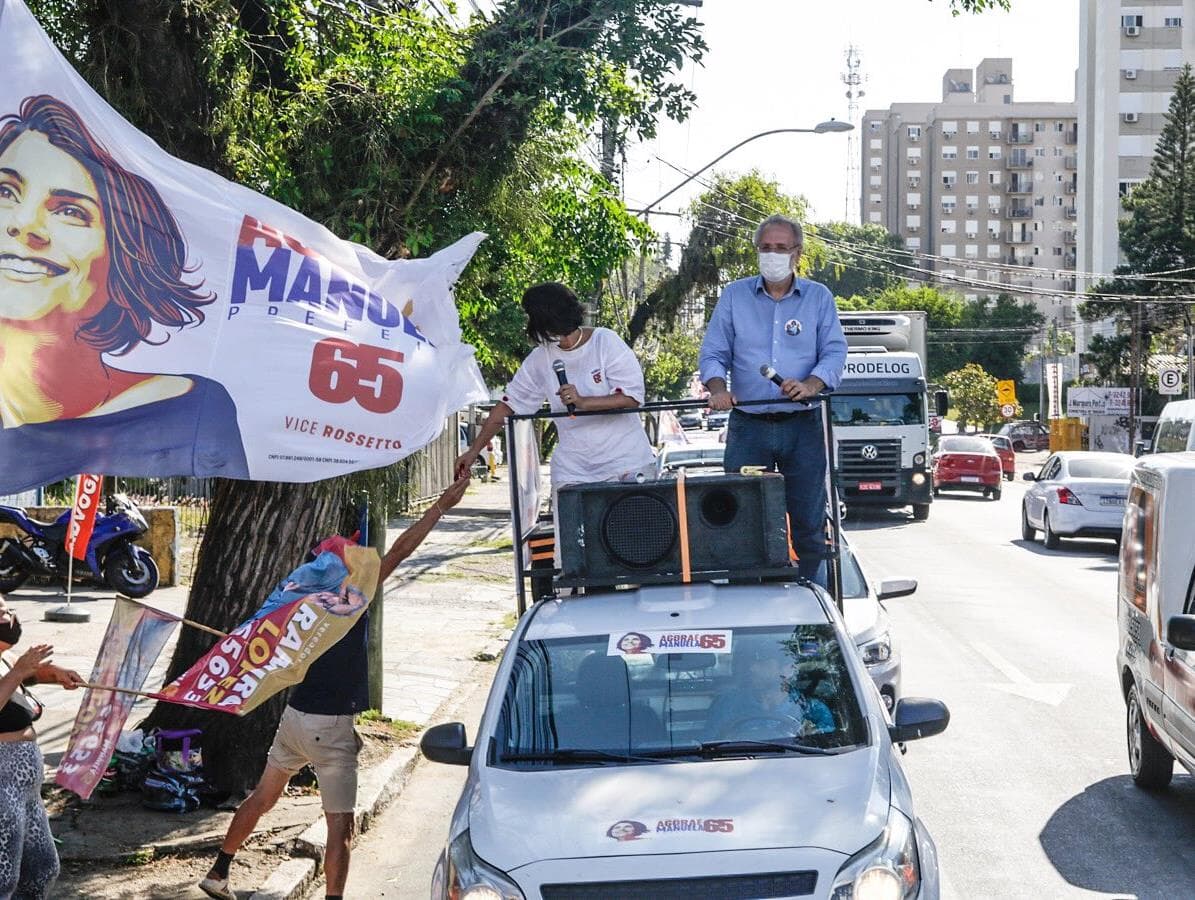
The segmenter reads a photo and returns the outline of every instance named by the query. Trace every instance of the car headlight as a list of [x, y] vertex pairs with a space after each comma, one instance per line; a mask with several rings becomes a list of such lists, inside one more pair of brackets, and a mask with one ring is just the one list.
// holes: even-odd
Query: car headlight
[[921, 879], [914, 832], [911, 821], [895, 808], [891, 808], [884, 832], [872, 843], [854, 855], [842, 866], [836, 878], [830, 900], [906, 900], [916, 895], [920, 886]]
[[919, 452], [913, 455], [913, 464], [916, 466], [923, 466], [926, 461], [926, 457], [924, 452]]
[[450, 843], [447, 852], [447, 861], [442, 857], [433, 874], [431, 900], [524, 900], [524, 893], [504, 873], [484, 862], [476, 855], [472, 847], [469, 831], [466, 830]]
[[891, 641], [889, 632], [885, 632], [880, 637], [862, 644], [858, 648], [865, 664], [870, 666], [888, 661], [891, 657]]

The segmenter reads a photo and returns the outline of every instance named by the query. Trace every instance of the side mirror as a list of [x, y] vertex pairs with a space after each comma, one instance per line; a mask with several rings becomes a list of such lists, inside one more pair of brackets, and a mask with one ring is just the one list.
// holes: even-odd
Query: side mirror
[[1139, 457], [1145, 454], [1147, 449], [1147, 443], [1143, 440], [1137, 440], [1134, 445], [1134, 456]]
[[918, 584], [916, 579], [901, 577], [884, 578], [880, 581], [877, 592], [877, 599], [882, 600], [911, 595], [917, 590]]
[[949, 408], [949, 395], [947, 391], [943, 390], [935, 391], [934, 397], [936, 414], [941, 417], [945, 417]]
[[420, 749], [424, 756], [431, 761], [453, 765], [468, 765], [471, 759], [472, 748], [468, 747], [465, 726], [457, 721], [435, 726], [427, 730], [420, 741]]
[[1195, 615], [1176, 615], [1169, 618], [1167, 625], [1167, 641], [1178, 649], [1188, 651], [1195, 651]]
[[893, 743], [905, 742], [939, 734], [945, 730], [949, 723], [950, 715], [944, 703], [935, 699], [909, 697], [898, 701], [893, 716], [893, 723], [888, 729], [890, 737]]
[[1024, 481], [1030, 482], [1037, 481], [1037, 477], [1035, 473], [1031, 472], [1025, 472], [1022, 477]]

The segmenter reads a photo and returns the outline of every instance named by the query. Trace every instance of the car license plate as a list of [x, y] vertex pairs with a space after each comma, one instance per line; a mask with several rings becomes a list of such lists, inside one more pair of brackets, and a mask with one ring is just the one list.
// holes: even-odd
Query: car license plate
[[1100, 506], [1112, 506], [1123, 507], [1125, 503], [1125, 498], [1116, 496], [1100, 496]]
[[858, 482], [858, 490], [863, 491], [878, 491], [882, 490], [882, 483], [877, 481], [870, 481], [866, 482]]
[[962, 476], [960, 481], [971, 483], [977, 483], [981, 482], [981, 478], [978, 476]]

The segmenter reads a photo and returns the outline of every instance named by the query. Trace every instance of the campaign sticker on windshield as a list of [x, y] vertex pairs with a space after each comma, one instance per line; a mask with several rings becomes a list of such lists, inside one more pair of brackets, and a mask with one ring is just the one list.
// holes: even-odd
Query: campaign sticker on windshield
[[733, 634], [731, 630], [675, 630], [671, 631], [632, 631], [610, 633], [607, 656], [632, 656], [683, 653], [731, 653]]

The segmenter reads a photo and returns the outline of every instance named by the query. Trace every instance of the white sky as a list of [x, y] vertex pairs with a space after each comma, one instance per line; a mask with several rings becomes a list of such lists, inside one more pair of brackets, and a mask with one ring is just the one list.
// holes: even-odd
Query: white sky
[[[693, 172], [745, 137], [773, 128], [810, 127], [828, 118], [846, 119], [845, 87], [841, 81], [847, 46], [853, 42], [861, 52], [865, 94], [859, 110], [885, 108], [893, 102], [932, 102], [940, 99], [942, 74], [951, 66], [972, 69], [985, 57], [1012, 57], [1015, 101], [1072, 101], [1078, 57], [1079, 0], [1012, 0], [1013, 11], [951, 17], [946, 0], [709, 0], [697, 11], [709, 49], [702, 66], [689, 66], [682, 78], [697, 95], [697, 107], [685, 123], [663, 122], [656, 140], [628, 146], [625, 192], [629, 207], [638, 208], [660, 196], [685, 177], [655, 157]], [[769, 136], [735, 151], [715, 171], [743, 172], [755, 167], [778, 180], [786, 192], [805, 195], [812, 204], [814, 221], [845, 218], [846, 134], [792, 134]], [[703, 188], [694, 181], [659, 207], [673, 211], [683, 209]], [[661, 233], [684, 234], [688, 228], [672, 217], [654, 217], [651, 224]]]

